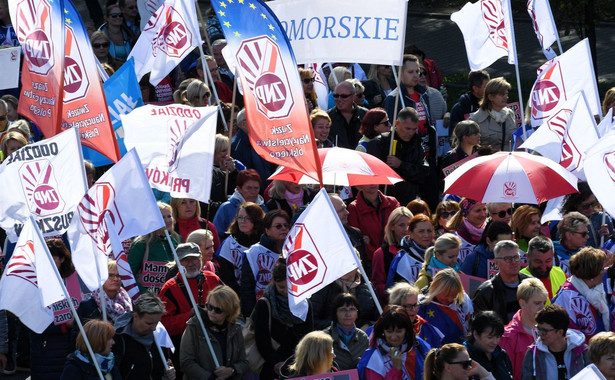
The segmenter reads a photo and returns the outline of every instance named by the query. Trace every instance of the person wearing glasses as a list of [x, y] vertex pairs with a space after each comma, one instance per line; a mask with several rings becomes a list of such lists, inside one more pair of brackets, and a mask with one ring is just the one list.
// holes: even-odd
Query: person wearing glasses
[[141, 31], [140, 28], [140, 15], [137, 6], [137, 0], [119, 0], [119, 5], [122, 10], [125, 26], [138, 38]]
[[471, 359], [465, 346], [455, 343], [446, 344], [440, 348], [435, 348], [430, 351], [426, 358], [424, 367], [425, 371], [424, 380], [456, 380], [460, 379], [467, 380], [470, 376], [477, 377], [482, 380], [495, 380], [495, 377], [477, 362]]
[[496, 244], [500, 241], [512, 239], [512, 230], [509, 225], [501, 221], [490, 221], [487, 225], [479, 242], [474, 251], [468, 254], [462, 263], [460, 270], [466, 274], [482, 278], [486, 280], [492, 278], [497, 274], [498, 268], [495, 264], [495, 256], [494, 251]]
[[120, 60], [114, 58], [110, 53], [110, 40], [108, 36], [102, 30], [98, 30], [91, 33], [90, 39], [92, 46], [94, 54], [98, 60], [102, 64], [108, 64], [116, 71], [121, 67], [122, 63]]
[[298, 69], [302, 83], [304, 93], [308, 106], [308, 112], [312, 113], [311, 112], [318, 107], [317, 95], [314, 89], [315, 75], [311, 69], [298, 68]]
[[519, 273], [520, 267], [520, 255], [518, 245], [514, 242], [510, 240], [502, 240], [497, 243], [494, 248], [495, 263], [500, 271], [491, 279], [481, 284], [475, 292], [472, 298], [473, 305], [476, 312], [491, 310], [495, 311], [506, 324], [508, 324], [520, 307], [517, 298], [517, 289], [520, 283], [525, 279], [531, 277], [523, 273]]
[[578, 330], [585, 335], [587, 341], [598, 332], [611, 330], [610, 313], [602, 282], [605, 272], [604, 267], [606, 260], [606, 254], [601, 250], [595, 248], [587, 247], [581, 250], [572, 257], [569, 261], [571, 276], [562, 286], [552, 302], [563, 307], [570, 314], [570, 327]]
[[355, 296], [349, 293], [341, 293], [332, 301], [332, 321], [330, 325], [322, 331], [328, 334], [333, 338], [333, 349], [336, 359], [337, 369], [342, 371], [356, 368], [361, 357], [369, 345], [369, 339], [367, 334], [355, 325], [361, 314], [361, 307], [359, 302]]
[[117, 262], [113, 260], [108, 260], [108, 278], [105, 282], [102, 287], [92, 292], [90, 296], [81, 301], [78, 310], [78, 314], [83, 324], [92, 319], [98, 319], [102, 320], [102, 315], [101, 308], [105, 306], [107, 319], [113, 322], [120, 316], [129, 311], [132, 311], [132, 301], [130, 296], [122, 286], [121, 276], [119, 274]]
[[522, 205], [515, 210], [512, 217], [512, 227], [514, 232], [515, 240], [523, 252], [527, 252], [528, 248], [528, 242], [533, 238], [541, 234], [541, 222], [540, 224], [541, 215], [540, 210], [536, 207], [532, 205]]
[[440, 187], [442, 191], [444, 188], [444, 178], [445, 176], [442, 170], [452, 165], [457, 162], [462, 160], [475, 153], [479, 149], [481, 139], [480, 128], [476, 122], [469, 120], [462, 120], [454, 128], [451, 140], [452, 149], [439, 158], [438, 168], [438, 172], [440, 176]]
[[270, 282], [272, 277], [272, 270], [282, 251], [282, 247], [290, 228], [290, 218], [286, 212], [278, 209], [268, 212], [263, 219], [264, 231], [258, 243], [254, 244], [248, 249], [243, 257], [243, 261], [241, 269], [240, 297], [241, 311], [243, 316], [247, 318], [251, 314], [257, 300], [261, 298]]
[[505, 202], [494, 202], [490, 203], [486, 203], [487, 209], [489, 213], [489, 216], [492, 221], [501, 221], [510, 224], [511, 218], [513, 211], [512, 204]]
[[317, 149], [324, 148], [329, 148], [334, 146], [333, 142], [329, 138], [331, 127], [331, 119], [326, 111], [317, 108], [310, 112], [310, 120], [312, 128], [314, 132], [315, 140], [317, 144]]
[[500, 317], [494, 311], [482, 311], [475, 314], [471, 323], [471, 336], [466, 340], [465, 345], [471, 358], [482, 366], [488, 371], [492, 373], [497, 380], [513, 380], [513, 369], [511, 361], [507, 353], [499, 346], [499, 342], [504, 332], [504, 325]]
[[534, 332], [538, 338], [534, 344], [530, 346], [525, 355], [523, 363], [521, 378], [523, 380], [545, 379], [560, 380], [570, 379], [590, 363], [584, 335], [579, 331], [569, 328], [569, 316], [565, 309], [556, 304], [552, 304], [537, 312]]
[[203, 332], [195, 314], [189, 319], [179, 347], [181, 359], [181, 367], [186, 377], [192, 379], [207, 379], [211, 378], [226, 379], [241, 379], [248, 368], [241, 326], [237, 322], [240, 310], [238, 295], [229, 286], [220, 285], [209, 292], [204, 307], [199, 306], [198, 310], [205, 326], [210, 341], [219, 366], [215, 366], [212, 353], [208, 346]]
[[416, 339], [411, 321], [406, 311], [402, 306], [387, 306], [374, 326], [369, 348], [362, 356], [357, 368], [362, 379], [369, 380], [393, 380], [401, 379], [406, 380], [423, 378], [423, 365], [430, 348], [429, 344], [421, 339]]
[[536, 324], [535, 316], [537, 312], [543, 309], [548, 299], [547, 291], [541, 281], [535, 278], [529, 278], [522, 281], [517, 290], [517, 296], [520, 306], [520, 310], [516, 313], [511, 321], [505, 326], [503, 335], [499, 342], [499, 344], [506, 352], [511, 360], [513, 368], [513, 380], [521, 380], [523, 361], [528, 347], [534, 343], [533, 329]]
[[553, 242], [548, 238], [544, 236], [536, 236], [529, 241], [527, 255], [528, 265], [519, 272], [533, 276], [540, 280], [544, 285], [548, 294], [547, 301], [547, 305], [550, 304], [550, 300], [557, 294], [561, 286], [566, 281], [567, 277], [563, 270], [557, 266], [553, 266], [554, 260], [553, 261], [554, 253]]
[[590, 235], [588, 230], [589, 220], [586, 216], [576, 211], [572, 211], [564, 215], [561, 221], [557, 224], [557, 228], [559, 236], [559, 241], [553, 241], [555, 253], [555, 265], [559, 266], [568, 276], [571, 274], [569, 267], [569, 262], [572, 256], [579, 252], [582, 248], [586, 246]]
[[112, 4], [106, 7], [106, 22], [98, 29], [106, 34], [110, 40], [109, 53], [111, 56], [123, 62], [125, 62], [129, 54], [136, 39], [132, 31], [125, 25], [121, 8], [118, 4]]
[[450, 232], [445, 228], [448, 222], [457, 211], [459, 211], [459, 205], [456, 201], [448, 200], [444, 200], [438, 204], [432, 216], [432, 223], [434, 227], [435, 236], [436, 238], [440, 236], [445, 233]]
[[210, 105], [210, 101], [211, 93], [209, 87], [203, 82], [197, 79], [195, 79], [187, 86], [186, 91], [186, 99], [191, 106], [196, 107], [204, 107]]
[[586, 246], [601, 248], [601, 239], [608, 240], [608, 237], [613, 234], [613, 223], [611, 217], [600, 210], [596, 197], [592, 192], [587, 182], [578, 182], [578, 188], [579, 192], [572, 194], [566, 196], [561, 207], [561, 211], [562, 215], [575, 211], [579, 212], [589, 219], [588, 227], [589, 237], [586, 243]]
[[344, 80], [335, 86], [333, 97], [335, 102], [335, 106], [327, 111], [332, 121], [330, 134], [330, 138], [336, 146], [344, 148], [353, 149], [356, 147], [358, 142], [361, 137], [359, 130], [362, 120], [368, 110], [354, 103], [354, 98], [356, 89], [352, 82], [348, 80]]
[[359, 133], [362, 135], [355, 149], [355, 150], [367, 153], [367, 143], [382, 133], [390, 131], [391, 122], [388, 117], [384, 109], [380, 107], [377, 107], [369, 110], [362, 119]]

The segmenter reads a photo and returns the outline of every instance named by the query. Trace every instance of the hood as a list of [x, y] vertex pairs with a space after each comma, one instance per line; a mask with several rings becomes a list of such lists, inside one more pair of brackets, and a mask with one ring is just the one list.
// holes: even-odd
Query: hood
[[476, 251], [478, 255], [486, 257], [488, 259], [494, 259], [494, 253], [490, 251], [489, 250], [488, 246], [485, 244], [480, 244], [476, 246], [475, 251]]
[[[246, 202], [246, 201], [242, 194], [236, 189], [235, 189], [234, 193], [230, 196], [229, 201], [232, 204], [238, 207], [239, 206]], [[264, 204], [264, 198], [260, 195], [258, 195], [256, 200], [254, 203], [258, 204], [259, 206], [263, 206]]]
[[144, 336], [140, 336], [133, 330], [132, 325], [134, 311], [131, 311], [124, 314], [117, 318], [114, 325], [116, 329], [116, 334], [125, 335], [132, 337], [131, 338], [147, 347], [149, 347], [153, 344], [154, 340], [153, 333], [150, 333]]
[[[582, 346], [585, 342], [585, 335], [578, 331], [572, 329], [568, 329], [566, 334], [567, 344], [566, 352], [570, 351], [577, 347]], [[539, 338], [537, 341], [536, 345], [539, 350], [545, 352], [549, 351], [546, 345], [543, 344], [541, 339]]]

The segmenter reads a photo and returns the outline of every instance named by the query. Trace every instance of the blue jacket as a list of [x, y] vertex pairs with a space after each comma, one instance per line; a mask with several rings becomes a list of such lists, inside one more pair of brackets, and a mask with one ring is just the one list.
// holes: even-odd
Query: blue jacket
[[[235, 192], [230, 196], [228, 201], [224, 202], [218, 209], [214, 218], [213, 223], [217, 230], [221, 243], [225, 238], [227, 229], [235, 218], [240, 205], [246, 202], [240, 192], [236, 189]], [[264, 199], [259, 195], [256, 203], [262, 208], [264, 212], [268, 211], [264, 203]]]
[[266, 179], [273, 173], [271, 169], [271, 164], [258, 155], [251, 145], [249, 140], [249, 136], [243, 130], [239, 129], [231, 141], [231, 150], [230, 155], [237, 160], [241, 161], [246, 167], [257, 171], [261, 178], [261, 192], [263, 192], [267, 186], [267, 182]]
[[[486, 244], [480, 244], [476, 246], [474, 251], [468, 254], [461, 265], [460, 271], [464, 273], [472, 276], [476, 276], [485, 279], [489, 279], [488, 272], [488, 260], [494, 260], [494, 253], [489, 250]], [[478, 264], [477, 266], [476, 260], [478, 260]]]

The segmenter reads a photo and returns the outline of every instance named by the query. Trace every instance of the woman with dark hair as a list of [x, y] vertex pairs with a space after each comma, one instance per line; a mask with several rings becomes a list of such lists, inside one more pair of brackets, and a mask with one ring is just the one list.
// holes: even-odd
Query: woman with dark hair
[[391, 380], [398, 379], [409, 380], [423, 378], [423, 367], [425, 358], [431, 346], [421, 339], [416, 339], [412, 324], [405, 309], [400, 306], [387, 306], [374, 326], [369, 349], [363, 354], [357, 368], [362, 378], [368, 380], [380, 380], [384, 379]]
[[440, 202], [436, 207], [435, 211], [432, 216], [432, 222], [434, 227], [435, 233], [436, 238], [440, 236], [445, 233], [450, 232], [446, 228], [447, 223], [452, 217], [459, 209], [459, 205], [457, 202], [450, 200]]
[[260, 354], [265, 360], [264, 364], [259, 375], [260, 379], [268, 380], [279, 376], [284, 361], [293, 354], [298, 343], [306, 334], [313, 330], [313, 324], [312, 313], [309, 301], [305, 321], [293, 315], [290, 310], [288, 302], [286, 271], [286, 263], [284, 259], [276, 261], [271, 273], [272, 281], [267, 286], [262, 296], [256, 303], [251, 317], [255, 325], [255, 336], [256, 346]]
[[118, 4], [112, 4], [107, 6], [106, 13], [106, 22], [98, 29], [107, 35], [110, 41], [110, 48], [109, 53], [112, 57], [124, 62], [127, 58], [131, 50], [133, 45], [136, 40], [134, 35], [130, 29], [125, 25], [121, 8]]
[[462, 239], [462, 246], [460, 250], [459, 261], [463, 262], [468, 254], [472, 252], [478, 244], [486, 227], [487, 213], [486, 205], [484, 203], [475, 201], [467, 198], [463, 198], [459, 203], [460, 209], [451, 219], [446, 226], [448, 230], [452, 231]]
[[452, 149], [445, 153], [438, 161], [438, 172], [440, 176], [440, 185], [442, 191], [444, 188], [444, 174], [441, 170], [455, 163], [462, 160], [475, 153], [479, 149], [481, 135], [480, 132], [480, 128], [477, 123], [471, 120], [464, 120], [459, 122], [456, 126], [449, 126], [454, 128], [452, 135]]
[[249, 247], [259, 242], [260, 237], [264, 231], [263, 220], [265, 214], [260, 206], [252, 202], [244, 202], [239, 208], [236, 216], [226, 233], [230, 235], [225, 239], [220, 248], [216, 253], [217, 260], [220, 266], [220, 278], [222, 282], [229, 286], [238, 294], [240, 293], [241, 271], [244, 256]]
[[504, 332], [504, 324], [498, 314], [492, 311], [482, 311], [475, 315], [471, 324], [471, 335], [465, 343], [465, 345], [471, 358], [482, 366], [488, 371], [492, 373], [497, 380], [512, 380], [513, 376], [513, 370], [511, 361], [508, 355], [498, 344]]
[[425, 361], [424, 370], [424, 380], [467, 380], [472, 376], [477, 377], [482, 380], [495, 380], [495, 377], [478, 363], [471, 359], [466, 349], [463, 345], [455, 343], [450, 343], [438, 348], [432, 349], [428, 354]]
[[362, 135], [355, 150], [363, 152], [367, 152], [367, 143], [382, 133], [387, 132], [390, 130], [391, 123], [386, 112], [383, 108], [379, 107], [369, 110], [365, 115], [361, 121], [359, 132]]
[[461, 271], [466, 274], [479, 277], [484, 279], [488, 279], [494, 276], [498, 271], [495, 265], [495, 260], [494, 249], [497, 242], [503, 240], [512, 240], [512, 230], [510, 226], [504, 222], [498, 221], [493, 221], [488, 223], [478, 244], [475, 248], [473, 252], [469, 253], [461, 265]]
[[349, 293], [341, 293], [332, 301], [332, 323], [323, 331], [333, 337], [333, 349], [335, 354], [337, 369], [342, 371], [356, 368], [361, 357], [369, 345], [369, 339], [366, 333], [356, 326], [356, 321], [361, 315], [361, 307], [356, 297]]
[[244, 317], [248, 317], [251, 313], [257, 300], [263, 296], [265, 289], [271, 280], [272, 272], [273, 268], [281, 253], [283, 245], [290, 227], [290, 219], [287, 213], [282, 210], [273, 210], [266, 214], [263, 221], [264, 231], [258, 243], [251, 246], [244, 255], [241, 270], [240, 296], [241, 310]]

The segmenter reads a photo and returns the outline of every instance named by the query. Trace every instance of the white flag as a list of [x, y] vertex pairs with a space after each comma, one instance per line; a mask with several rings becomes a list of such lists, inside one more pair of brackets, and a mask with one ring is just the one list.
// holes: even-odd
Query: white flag
[[137, 7], [139, 12], [140, 20], [140, 31], [146, 28], [148, 22], [155, 12], [159, 9], [163, 2], [162, 0], [137, 0]]
[[601, 105], [594, 73], [594, 69], [588, 40], [584, 39], [566, 52], [543, 65], [531, 92], [531, 123], [534, 128], [559, 117], [565, 112], [562, 108], [562, 104], [583, 90], [592, 115], [602, 115]]
[[466, 3], [461, 10], [452, 14], [451, 18], [459, 27], [463, 35], [470, 67], [473, 70], [479, 70], [488, 67], [500, 57], [508, 56], [508, 64], [515, 64], [514, 39], [512, 32], [510, 6], [510, 0], [480, 0], [475, 3]]
[[548, 0], [528, 0], [527, 5], [527, 10], [532, 20], [533, 26], [539, 42], [546, 58], [550, 60], [556, 57], [555, 53], [551, 48], [552, 44], [557, 41], [558, 35], [553, 18], [550, 5]]
[[314, 89], [316, 93], [318, 105], [321, 109], [328, 109], [328, 97], [329, 89], [327, 79], [322, 70], [322, 65], [315, 63], [305, 65], [305, 68], [311, 69], [314, 74]]
[[585, 151], [598, 141], [598, 135], [595, 122], [587, 103], [583, 92], [577, 94], [564, 103], [557, 113], [557, 117], [552, 118], [535, 131], [520, 148], [536, 150], [542, 155], [558, 163], [580, 179], [585, 181], [585, 176], [583, 171]]
[[199, 46], [200, 36], [195, 7], [193, 0], [166, 0], [162, 6], [152, 15], [131, 51], [128, 58], [135, 57], [135, 71], [139, 80], [150, 71], [150, 83], [155, 86], [195, 48]]
[[105, 221], [109, 236], [110, 243], [114, 258], [117, 264], [118, 272], [121, 278], [122, 285], [133, 301], [135, 301], [139, 298], [140, 294], [139, 288], [134, 277], [134, 275], [128, 261], [124, 248], [109, 214], [105, 214]]
[[610, 107], [607, 113], [601, 121], [597, 126], [598, 134], [600, 137], [604, 136], [613, 130], [615, 130], [615, 125], [613, 117], [613, 109], [614, 108]]
[[154, 332], [154, 337], [158, 345], [162, 347], [170, 348], [173, 353], [175, 351], [175, 347], [166, 329], [162, 323], [159, 321]]
[[[325, 190], [321, 189], [314, 199], [301, 215], [288, 233], [282, 252], [287, 262], [287, 284], [290, 309], [293, 314], [305, 320], [307, 310], [305, 301], [311, 295], [352, 270], [357, 268], [357, 261], [355, 252]], [[323, 223], [324, 219], [331, 223]]]
[[42, 141], [27, 145], [15, 152], [5, 159], [0, 167], [0, 183], [6, 184], [0, 200], [0, 227], [5, 229], [11, 242], [15, 242], [21, 228], [30, 215], [34, 216], [40, 229], [44, 236], [52, 236], [64, 234], [70, 223], [75, 208], [87, 190], [85, 172], [80, 153], [80, 146], [77, 127]]
[[136, 151], [131, 150], [117, 163], [100, 178], [89, 190], [80, 203], [67, 232], [68, 238], [72, 251], [72, 260], [82, 280], [90, 290], [95, 290], [102, 286], [108, 276], [107, 265], [108, 257], [111, 253], [109, 234], [105, 219], [106, 213], [111, 220], [121, 241], [165, 227], [162, 217], [144, 173]]
[[191, 198], [208, 203], [210, 199], [211, 181], [213, 169], [213, 159], [217, 118], [217, 107], [194, 107], [182, 105], [155, 106], [147, 105], [133, 110], [130, 114], [121, 116], [125, 136], [124, 141], [127, 149], [135, 148], [137, 150], [148, 179], [151, 186], [161, 191], [170, 192], [172, 197], [181, 198]]
[[[47, 248], [45, 242], [40, 240], [34, 230], [34, 226], [28, 218], [24, 225], [12, 256], [0, 281], [0, 309], [8, 310], [14, 314], [29, 328], [40, 335], [53, 321], [53, 314], [51, 308], [44, 307], [43, 296], [38, 286], [44, 283], [38, 282], [46, 277], [56, 282], [54, 272], [44, 273], [37, 271], [37, 257], [41, 255], [40, 259], [48, 260], [43, 249]], [[52, 290], [51, 294], [56, 293]]]
[[592, 147], [586, 152], [585, 167], [585, 172], [589, 186], [596, 197], [607, 213], [611, 215], [615, 215], [615, 197], [612, 196], [615, 194], [615, 131], [601, 138], [599, 142]]

